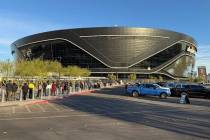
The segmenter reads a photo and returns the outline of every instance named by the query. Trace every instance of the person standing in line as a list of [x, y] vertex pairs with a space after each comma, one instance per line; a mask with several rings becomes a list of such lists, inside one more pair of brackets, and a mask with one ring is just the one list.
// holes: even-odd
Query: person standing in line
[[65, 84], [63, 81], [61, 84], [61, 90], [62, 96], [64, 94]]
[[38, 89], [37, 96], [35, 97], [39, 98], [41, 93], [42, 87], [42, 86], [41, 82], [38, 82], [38, 86], [37, 87]]
[[51, 90], [52, 86], [48, 80], [46, 88], [47, 92], [47, 96], [51, 96]]
[[61, 90], [61, 85], [60, 81], [57, 80], [56, 83], [56, 95], [59, 95], [61, 93], [60, 88]]
[[64, 86], [64, 94], [67, 94], [68, 90], [68, 83], [69, 82], [65, 81]]
[[43, 96], [47, 96], [47, 89], [46, 91], [47, 83], [45, 82], [43, 82], [42, 86], [43, 92]]
[[5, 98], [6, 98], [6, 81], [5, 80], [1, 82], [1, 89], [0, 90], [1, 96], [3, 99], [3, 93]]
[[32, 99], [33, 95], [34, 85], [32, 81], [29, 83], [29, 99]]
[[73, 87], [72, 81], [70, 81], [69, 84], [69, 93], [73, 92], [73, 89], [72, 91]]
[[80, 86], [80, 90], [83, 90], [84, 84], [83, 86], [83, 81], [81, 81], [79, 82]]
[[6, 85], [6, 101], [10, 101], [11, 99], [13, 87], [13, 83], [12, 85], [11, 80], [9, 80], [9, 81]]
[[14, 100], [15, 102], [16, 98], [16, 94], [18, 89], [18, 85], [14, 82], [13, 81], [12, 92], [12, 100]]
[[29, 88], [27, 84], [28, 83], [24, 83], [24, 85], [22, 86], [23, 100], [26, 100], [27, 95]]
[[53, 82], [51, 86], [51, 95], [54, 96], [55, 96], [56, 89], [56, 85], [54, 81]]

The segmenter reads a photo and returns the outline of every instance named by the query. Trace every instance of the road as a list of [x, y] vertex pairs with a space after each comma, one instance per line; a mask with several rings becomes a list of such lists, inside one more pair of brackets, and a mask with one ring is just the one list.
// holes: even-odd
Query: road
[[[173, 103], [179, 103], [180, 97], [169, 97], [165, 100], [166, 99], [160, 99], [159, 97], [149, 96], [144, 96], [142, 97], [138, 97], [138, 98], [146, 100], [158, 101], [162, 102]], [[190, 103], [193, 105], [203, 106], [210, 107], [210, 99], [198, 98], [188, 98], [190, 99]], [[122, 92], [117, 92], [119, 93], [115, 92], [114, 94], [116, 95], [120, 95], [125, 96], [125, 95], [123, 91], [123, 89], [117, 89], [122, 91]]]
[[[123, 95], [123, 88], [108, 88], [85, 95], [77, 95], [61, 100], [52, 101], [46, 104], [36, 104], [20, 106], [4, 107], [0, 107], [0, 139], [3, 140], [67, 140], [76, 140], [113, 140], [117, 139], [124, 140], [133, 139], [152, 140], [156, 139], [169, 140], [173, 140], [177, 139], [188, 140], [210, 139], [210, 109], [207, 105], [206, 100], [197, 101], [199, 102], [199, 106], [175, 104], [170, 102], [177, 99], [171, 98], [168, 100], [162, 100], [153, 97], [139, 98], [128, 97]], [[203, 107], [201, 102], [205, 102]]]

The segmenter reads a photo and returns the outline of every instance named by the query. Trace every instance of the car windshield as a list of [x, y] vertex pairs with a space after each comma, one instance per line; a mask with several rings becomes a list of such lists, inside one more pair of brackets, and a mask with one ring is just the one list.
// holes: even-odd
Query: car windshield
[[156, 88], [160, 88], [161, 86], [157, 84], [153, 84]]

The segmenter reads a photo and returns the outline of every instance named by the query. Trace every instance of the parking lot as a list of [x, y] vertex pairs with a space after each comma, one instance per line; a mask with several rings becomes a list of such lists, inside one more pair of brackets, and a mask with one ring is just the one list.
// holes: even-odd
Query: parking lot
[[18, 140], [16, 139], [24, 140], [32, 139], [36, 140], [38, 139], [42, 140], [47, 139], [57, 140], [76, 139], [98, 139], [104, 140], [109, 139], [144, 139], [148, 140], [153, 139], [192, 139], [210, 139], [210, 111], [209, 104], [210, 100], [198, 99], [190, 99], [193, 105], [184, 105], [176, 103], [178, 98], [171, 97], [167, 99], [160, 99], [156, 97], [140, 97], [136, 98], [125, 96], [123, 87], [119, 87], [115, 88], [108, 88], [96, 91], [97, 92], [85, 95], [77, 95], [61, 100], [56, 100], [43, 104], [35, 104], [19, 106], [1, 107], [0, 110], [0, 140]]

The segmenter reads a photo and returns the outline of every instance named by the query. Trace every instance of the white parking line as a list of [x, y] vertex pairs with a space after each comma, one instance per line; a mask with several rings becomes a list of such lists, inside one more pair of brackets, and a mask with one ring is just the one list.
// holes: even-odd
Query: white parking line
[[116, 115], [131, 114], [142, 114], [142, 112], [120, 112], [118, 113], [100, 113], [93, 115], [95, 114], [77, 114], [69, 115], [53, 116], [46, 116], [30, 117], [26, 117], [14, 118], [16, 117], [12, 118], [0, 118], [0, 121], [17, 120], [25, 120], [38, 119], [42, 119], [57, 118], [62, 118], [77, 117], [86, 117], [97, 116], [112, 115]]
[[15, 107], [12, 107], [12, 113], [15, 114], [16, 110], [15, 112]]
[[41, 105], [37, 104], [36, 105], [43, 111], [41, 112], [46, 112], [46, 111]]
[[60, 109], [59, 109], [54, 105], [50, 103], [48, 103], [48, 105], [57, 111], [60, 111]]
[[31, 113], [32, 112], [28, 106], [29, 105], [26, 105], [24, 106], [29, 113]]

